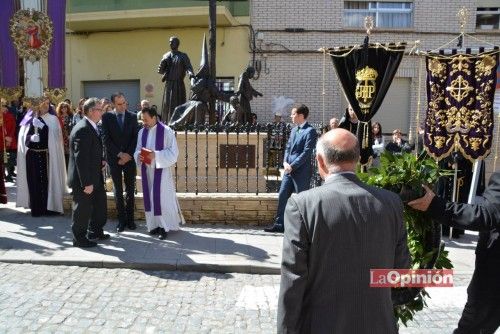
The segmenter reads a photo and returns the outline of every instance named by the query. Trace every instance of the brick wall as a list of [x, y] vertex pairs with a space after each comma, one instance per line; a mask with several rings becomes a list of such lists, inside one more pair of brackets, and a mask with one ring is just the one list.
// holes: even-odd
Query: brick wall
[[[252, 108], [258, 115], [259, 121], [268, 122], [272, 121], [271, 103], [274, 96], [284, 95], [309, 106], [311, 111], [311, 122], [321, 122], [342, 113], [342, 93], [330, 59], [324, 63], [323, 54], [314, 52], [323, 46], [330, 47], [361, 44], [366, 33], [361, 29], [344, 29], [342, 21], [344, 1], [336, 0], [322, 0], [318, 1], [296, 0], [287, 1], [287, 6], [283, 6], [283, 2], [279, 0], [252, 0], [251, 5], [251, 23], [255, 32], [263, 32], [263, 41], [256, 41], [257, 49], [255, 57], [267, 65], [268, 73], [262, 72], [258, 80], [251, 82], [255, 88], [264, 93], [264, 97], [253, 99]], [[458, 36], [460, 28], [456, 16], [459, 9], [464, 6], [470, 10], [469, 22], [466, 27], [466, 32], [475, 33], [476, 0], [446, 0], [442, 1], [414, 0], [414, 28], [400, 30], [375, 30], [371, 38], [372, 41], [381, 43], [399, 41], [413, 42], [419, 40], [421, 50], [431, 50], [439, 47]], [[412, 88], [417, 87], [419, 57], [406, 55], [396, 76], [411, 78]], [[477, 37], [496, 45], [500, 44], [500, 34], [496, 32], [477, 33]], [[412, 89], [411, 98], [410, 119], [414, 120], [417, 109], [417, 90]], [[307, 31], [300, 33], [284, 32], [284, 28], [302, 28]], [[425, 107], [426, 100], [425, 89], [422, 89], [421, 101]], [[473, 40], [466, 41], [467, 45], [478, 45]], [[323, 83], [325, 90], [323, 103]], [[422, 80], [425, 86], [425, 76]], [[455, 47], [456, 43], [449, 46]]]
[[233, 225], [268, 225], [272, 222], [276, 212], [277, 206], [277, 194], [237, 194], [233, 193], [221, 194], [198, 194], [198, 195], [186, 193], [187, 194], [178, 194], [180, 204], [184, 217], [187, 222], [196, 224], [213, 223]]
[[[253, 194], [219, 193], [204, 193], [196, 195], [193, 193], [177, 193], [179, 203], [185, 219], [187, 223], [194, 224], [217, 224], [259, 226], [269, 225], [273, 220], [277, 207], [277, 193], [261, 194], [257, 195]], [[136, 195], [135, 220], [145, 220], [142, 194]], [[108, 193], [107, 199], [108, 211], [108, 218], [115, 219], [117, 216], [115, 203], [112, 193]], [[64, 202], [64, 207], [66, 215], [71, 213], [71, 195], [66, 195]]]

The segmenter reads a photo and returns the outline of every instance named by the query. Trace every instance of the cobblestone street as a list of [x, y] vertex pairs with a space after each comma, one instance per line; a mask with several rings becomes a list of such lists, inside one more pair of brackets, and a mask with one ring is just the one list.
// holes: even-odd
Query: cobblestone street
[[[142, 271], [126, 269], [101, 269], [76, 267], [0, 263], [0, 332], [14, 333], [47, 332], [151, 333], [155, 332], [178, 333], [275, 333], [277, 297], [279, 289], [279, 275], [222, 274], [154, 271]], [[450, 333], [457, 322], [466, 298], [465, 288], [471, 275], [459, 275], [455, 276], [455, 287], [428, 289], [431, 296], [428, 309], [418, 314], [415, 321], [407, 328], [402, 328], [400, 333]]]

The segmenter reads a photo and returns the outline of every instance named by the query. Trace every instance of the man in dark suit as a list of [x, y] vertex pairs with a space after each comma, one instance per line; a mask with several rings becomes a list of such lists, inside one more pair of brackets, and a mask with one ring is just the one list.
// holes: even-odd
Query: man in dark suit
[[70, 150], [68, 170], [68, 185], [73, 191], [72, 231], [74, 236], [73, 243], [74, 247], [93, 247], [97, 245], [94, 240], [108, 240], [111, 236], [102, 231], [107, 219], [106, 196], [102, 169], [105, 165], [101, 140], [97, 128], [97, 123], [101, 120], [102, 110], [100, 102], [97, 98], [90, 98], [83, 104], [84, 117], [73, 127], [70, 137]]
[[309, 189], [312, 172], [311, 159], [314, 148], [316, 144], [317, 136], [316, 129], [306, 122], [309, 112], [308, 107], [302, 104], [292, 108], [291, 115], [292, 123], [297, 125], [292, 130], [286, 146], [283, 160], [284, 172], [279, 192], [277, 214], [273, 225], [264, 229], [267, 232], [283, 232], [285, 227], [284, 222], [284, 213], [287, 201], [293, 192], [297, 193]]
[[[111, 98], [115, 108], [112, 112], [105, 113], [102, 118], [102, 126], [104, 143], [106, 150], [106, 156], [111, 172], [113, 183], [114, 194], [118, 216], [117, 232], [123, 232], [126, 226], [132, 230], [136, 229], [136, 225], [134, 221], [134, 195], [135, 189], [136, 167], [133, 157], [137, 141], [137, 137], [139, 128], [136, 115], [126, 109], [126, 100], [122, 92], [114, 93]], [[124, 204], [122, 179], [124, 180], [126, 196]]]
[[398, 195], [386, 190], [366, 185], [359, 180], [354, 173], [360, 154], [358, 139], [347, 130], [338, 128], [327, 132], [318, 140], [316, 157], [320, 175], [325, 181], [324, 185], [293, 195], [288, 201], [285, 213], [285, 228], [281, 273], [281, 284], [278, 303], [278, 333], [333, 333], [382, 334], [397, 333], [397, 323], [394, 315], [390, 288], [370, 288], [370, 269], [409, 268], [410, 261], [407, 243], [406, 228], [403, 221], [403, 205]]
[[500, 243], [499, 239], [500, 225], [500, 172], [494, 172], [491, 177], [488, 185], [485, 189], [482, 196], [485, 200], [480, 204], [453, 203], [435, 195], [433, 191], [426, 186], [426, 193], [423, 197], [408, 203], [413, 208], [422, 211], [426, 211], [433, 218], [451, 227], [456, 228], [479, 231], [479, 238], [476, 250], [476, 258], [475, 269], [470, 283], [467, 290], [468, 298], [462, 316], [454, 333], [459, 334], [465, 333], [469, 334], [480, 333], [487, 334], [494, 333], [500, 327]]

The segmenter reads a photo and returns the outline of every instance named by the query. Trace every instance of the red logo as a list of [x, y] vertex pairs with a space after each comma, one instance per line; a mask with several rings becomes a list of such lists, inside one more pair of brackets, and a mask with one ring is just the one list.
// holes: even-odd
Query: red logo
[[396, 287], [394, 288], [407, 287], [453, 287], [453, 270], [449, 269], [370, 269], [370, 287], [379, 288]]

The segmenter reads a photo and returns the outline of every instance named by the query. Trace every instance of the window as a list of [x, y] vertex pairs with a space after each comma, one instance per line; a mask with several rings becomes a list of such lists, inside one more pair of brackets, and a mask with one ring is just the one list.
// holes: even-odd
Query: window
[[482, 7], [477, 8], [476, 24], [476, 28], [485, 30], [494, 29], [500, 29], [500, 7], [494, 7], [490, 8]]
[[367, 16], [373, 16], [375, 27], [384, 28], [409, 28], [413, 26], [412, 14], [413, 8], [413, 4], [410, 2], [378, 2], [356, 1], [344, 1], [344, 26], [347, 27], [364, 28], [364, 18]]

